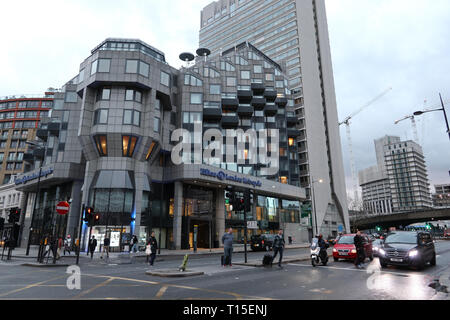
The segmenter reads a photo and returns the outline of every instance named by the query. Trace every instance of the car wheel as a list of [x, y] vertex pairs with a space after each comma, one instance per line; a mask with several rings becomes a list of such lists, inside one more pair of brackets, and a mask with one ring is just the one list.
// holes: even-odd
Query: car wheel
[[339, 258], [334, 258], [336, 257], [333, 258], [335, 262], [338, 262], [339, 260]]
[[383, 262], [385, 261], [380, 260], [380, 264], [382, 268], [386, 268], [387, 267], [387, 263]]
[[432, 266], [435, 266], [436, 264], [436, 255], [437, 254], [433, 253], [433, 257], [430, 262], [431, 267]]
[[422, 270], [425, 268], [425, 262], [422, 258], [417, 264], [416, 266], [417, 270], [421, 271]]

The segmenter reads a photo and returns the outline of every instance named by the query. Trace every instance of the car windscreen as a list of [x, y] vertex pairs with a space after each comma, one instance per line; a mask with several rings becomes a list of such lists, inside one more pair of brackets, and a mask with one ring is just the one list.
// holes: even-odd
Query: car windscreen
[[354, 244], [354, 236], [341, 236], [338, 241], [338, 244]]
[[386, 244], [395, 243], [416, 244], [417, 244], [417, 233], [400, 232], [399, 233], [395, 233], [389, 234], [386, 238], [385, 242]]
[[381, 245], [381, 240], [379, 239], [375, 239], [377, 240], [373, 241], [373, 245], [377, 246]]

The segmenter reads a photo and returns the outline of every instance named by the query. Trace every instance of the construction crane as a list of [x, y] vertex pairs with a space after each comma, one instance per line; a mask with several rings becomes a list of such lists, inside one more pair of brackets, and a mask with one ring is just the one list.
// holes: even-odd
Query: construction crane
[[419, 141], [417, 127], [414, 115], [408, 115], [401, 119], [395, 121], [395, 124], [397, 124], [402, 121], [408, 119], [412, 120], [411, 121], [412, 128], [413, 132], [413, 137], [415, 142], [418, 143], [419, 143]]
[[347, 135], [349, 151], [350, 157], [351, 171], [354, 193], [354, 201], [357, 201], [359, 197], [357, 187], [357, 178], [355, 162], [353, 152], [353, 148], [351, 135], [350, 124], [350, 120], [354, 118], [358, 114], [388, 93], [393, 88], [390, 87], [364, 105], [344, 119], [339, 125], [345, 124], [346, 126]]

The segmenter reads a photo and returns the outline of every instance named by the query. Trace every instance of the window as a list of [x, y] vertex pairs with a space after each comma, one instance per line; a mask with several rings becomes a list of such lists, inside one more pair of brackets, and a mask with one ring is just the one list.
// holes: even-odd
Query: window
[[9, 153], [8, 156], [8, 161], [14, 161], [15, 159], [16, 154], [13, 152], [11, 153]]
[[22, 163], [16, 163], [15, 166], [14, 170], [21, 170], [22, 168]]
[[249, 80], [250, 78], [250, 71], [248, 71], [242, 70], [241, 73], [241, 79], [245, 80]]
[[3, 162], [4, 158], [4, 153], [0, 153], [0, 163]]
[[155, 117], [154, 120], [154, 129], [153, 129], [155, 133], [159, 133], [160, 131], [160, 119]]
[[236, 78], [234, 77], [228, 77], [226, 78], [227, 84], [227, 86], [236, 86]]
[[138, 71], [138, 64], [139, 60], [126, 60], [126, 66], [125, 73], [137, 73]]
[[123, 124], [127, 125], [131, 125], [140, 126], [140, 112], [135, 110], [124, 110], [123, 119]]
[[97, 101], [102, 100], [110, 100], [110, 96], [111, 90], [110, 88], [102, 88], [104, 89], [99, 89], [97, 93]]
[[133, 101], [141, 103], [142, 101], [142, 93], [139, 91], [131, 89], [126, 89], [125, 97], [125, 101]]
[[70, 91], [65, 93], [65, 102], [72, 103], [76, 103], [77, 101], [77, 96], [76, 92], [75, 92]]
[[203, 81], [197, 78], [192, 75], [186, 74], [184, 83], [185, 85], [196, 86], [203, 86]]
[[79, 74], [78, 79], [78, 83], [82, 83], [84, 81], [85, 73], [85, 69], [82, 69]]
[[100, 156], [107, 156], [107, 136], [105, 135], [97, 135], [93, 137], [96, 144], [97, 150], [98, 151]]
[[276, 88], [284, 88], [284, 82], [282, 81], [276, 81]]
[[262, 73], [262, 66], [260, 65], [254, 65], [254, 73]]
[[107, 124], [108, 120], [108, 110], [106, 109], [99, 109], [95, 111], [94, 116], [94, 125], [99, 124]]
[[221, 86], [219, 85], [211, 84], [210, 87], [210, 94], [221, 94]]
[[92, 62], [91, 67], [91, 75], [95, 74], [97, 71], [98, 64], [98, 60], [96, 60]]
[[190, 103], [193, 104], [202, 104], [203, 102], [203, 94], [201, 93], [191, 93], [190, 99]]
[[98, 71], [96, 72], [103, 73], [108, 73], [110, 70], [110, 59], [98, 59]]
[[227, 62], [223, 61], [221, 61], [221, 70], [229, 71], [233, 71], [233, 72], [235, 71], [235, 67], [231, 64]]
[[266, 74], [265, 76], [265, 80], [268, 81], [273, 81], [274, 79], [274, 75], [272, 74]]
[[170, 75], [168, 73], [161, 71], [161, 79], [160, 83], [168, 87], [169, 87], [170, 81]]
[[139, 61], [139, 74], [145, 77], [149, 77], [150, 66], [146, 63], [141, 61]]
[[18, 144], [18, 141], [16, 140], [12, 140], [10, 146], [10, 148], [17, 148]]
[[132, 157], [136, 145], [137, 139], [137, 137], [133, 136], [124, 136], [122, 137], [123, 141], [123, 156], [126, 157]]

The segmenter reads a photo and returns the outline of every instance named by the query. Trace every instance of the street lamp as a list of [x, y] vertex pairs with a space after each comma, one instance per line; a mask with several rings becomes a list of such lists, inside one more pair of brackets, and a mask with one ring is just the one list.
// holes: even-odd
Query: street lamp
[[418, 111], [414, 112], [414, 116], [419, 116], [425, 113], [437, 111], [442, 111], [444, 114], [444, 118], [446, 123], [447, 131], [450, 140], [450, 129], [446, 112], [441, 94], [439, 94], [442, 108], [430, 110]]
[[315, 223], [316, 237], [318, 234], [318, 227], [316, 211], [315, 199], [314, 184], [315, 183], [323, 183], [323, 179], [315, 180], [312, 177], [311, 181], [312, 193], [313, 199], [313, 203]]

